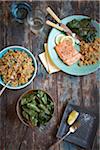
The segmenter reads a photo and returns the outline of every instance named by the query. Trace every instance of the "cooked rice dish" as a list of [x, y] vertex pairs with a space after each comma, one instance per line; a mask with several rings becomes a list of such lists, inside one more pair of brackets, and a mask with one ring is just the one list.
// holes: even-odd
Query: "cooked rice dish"
[[0, 59], [0, 74], [5, 84], [10, 81], [10, 85], [15, 87], [16, 86], [22, 85], [28, 82], [31, 77], [32, 77], [32, 73], [34, 72], [34, 67], [32, 62], [32, 58], [28, 56], [28, 54], [22, 51], [15, 50], [11, 50], [11, 49], [1, 58]]

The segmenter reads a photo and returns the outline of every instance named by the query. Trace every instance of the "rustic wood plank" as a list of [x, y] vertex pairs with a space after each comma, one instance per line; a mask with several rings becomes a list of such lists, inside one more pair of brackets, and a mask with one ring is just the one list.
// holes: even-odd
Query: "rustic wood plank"
[[[23, 141], [23, 139], [26, 134], [26, 133], [32, 137], [31, 134], [32, 131], [28, 128], [23, 125], [19, 120], [16, 114], [16, 104], [17, 100], [22, 93], [28, 90], [33, 87], [30, 84], [29, 86], [21, 90], [14, 91], [10, 90], [5, 90], [4, 94], [2, 100], [3, 98], [3, 104], [1, 105], [2, 109], [1, 108], [2, 114], [2, 123], [4, 123], [4, 128], [3, 126], [4, 133], [3, 131], [2, 137], [5, 138], [1, 140], [2, 144], [1, 147], [2, 145], [1, 149], [5, 148], [6, 149], [10, 150], [11, 149], [20, 149], [21, 145]], [[7, 13], [9, 9], [9, 3], [5, 2], [4, 5], [4, 10], [5, 14], [4, 21], [4, 31], [5, 36], [4, 38], [5, 46], [3, 47], [10, 45], [19, 45], [24, 46], [24, 44], [26, 44], [25, 46], [29, 47], [28, 46], [27, 44], [28, 42], [28, 37], [25, 36], [28, 36], [28, 33], [24, 36], [25, 33], [23, 24], [19, 24], [15, 22], [15, 21], [11, 19], [11, 17], [9, 13]], [[32, 138], [28, 138], [30, 139], [30, 143], [32, 143]], [[31, 145], [29, 145], [29, 148], [31, 148]], [[27, 146], [25, 147], [28, 147], [28, 143]], [[6, 142], [5, 143], [5, 144], [2, 143]], [[26, 40], [27, 37], [27, 41]], [[25, 40], [25, 43], [24, 42]]]
[[[30, 50], [35, 56], [38, 63], [38, 69], [37, 76], [34, 80], [32, 84], [23, 89], [15, 91], [16, 90], [5, 90], [4, 94], [0, 98], [0, 148], [1, 150], [5, 149], [10, 150], [46, 150], [50, 145], [56, 141], [56, 135], [64, 109], [67, 103], [72, 99], [74, 99], [76, 104], [87, 107], [92, 109], [92, 108], [96, 107], [98, 112], [99, 106], [99, 71], [96, 72], [87, 76], [81, 77], [77, 77], [71, 76], [62, 72], [50, 75], [46, 72], [37, 55], [43, 51], [43, 43], [47, 41], [47, 36], [51, 28], [46, 25], [41, 35], [35, 36], [25, 25], [15, 22], [12, 18], [9, 11], [9, 7], [12, 2], [5, 2], [0, 2], [0, 34], [3, 36], [0, 36], [0, 49], [1, 49], [9, 45], [19, 45], [24, 46]], [[53, 118], [46, 128], [42, 130], [36, 129], [38, 128], [32, 129], [28, 128], [21, 123], [18, 118], [16, 114], [16, 103], [19, 96], [24, 92], [32, 88], [37, 90], [37, 88], [46, 90], [53, 97], [55, 104], [55, 113]], [[33, 8], [41, 8], [44, 12], [46, 17], [53, 21], [53, 19], [49, 16], [45, 10], [47, 6], [50, 6], [57, 14], [60, 18], [75, 14], [81, 14], [88, 15], [95, 19], [99, 20], [99, 1], [62, 1], [37, 1], [32, 2]], [[80, 149], [67, 143], [60, 143], [62, 144], [54, 149], [57, 150], [78, 150]], [[94, 145], [93, 150], [99, 150], [99, 132], [97, 134]]]
[[[75, 104], [82, 106], [89, 107], [89, 108], [94, 107], [92, 108], [97, 107], [97, 108], [99, 107], [98, 103], [99, 99], [98, 90], [97, 82], [95, 73], [84, 77], [77, 77], [66, 75], [60, 73], [57, 77], [58, 93], [58, 98], [59, 102], [58, 103], [58, 107], [59, 121], [60, 121], [62, 114], [65, 102], [66, 104], [69, 99], [73, 99], [75, 100]], [[92, 2], [80, 1], [70, 1], [62, 3], [60, 18], [65, 18], [63, 17], [75, 14], [80, 14], [87, 15], [93, 18], [94, 19], [98, 20], [99, 19], [98, 14], [100, 13], [97, 13], [98, 7], [97, 9], [98, 1], [95, 5], [95, 2], [91, 1]], [[64, 143], [65, 144], [61, 144], [60, 150], [64, 149], [68, 149], [68, 144]], [[98, 149], [97, 143], [98, 135], [97, 136], [93, 149], [94, 150]], [[93, 93], [95, 93], [97, 96], [95, 101], [95, 97]], [[93, 12], [93, 13], [90, 12], [94, 11]], [[70, 148], [70, 145], [69, 146]]]
[[[49, 32], [48, 28], [48, 26], [46, 30], [46, 27], [43, 32], [44, 32], [43, 34], [39, 35], [40, 36], [36, 39], [35, 37], [33, 37], [33, 53], [37, 59], [38, 61], [38, 78], [35, 79], [33, 84], [33, 88], [38, 88], [46, 90], [46, 91], [51, 94], [53, 98], [55, 103], [55, 111], [56, 109], [54, 117], [52, 121], [49, 125], [48, 127], [47, 125], [47, 129], [46, 129], [44, 134], [37, 130], [36, 133], [37, 133], [35, 137], [38, 140], [34, 141], [36, 142], [35, 147], [36, 150], [41, 150], [41, 146], [43, 150], [47, 149], [49, 145], [50, 146], [53, 142], [54, 143], [56, 139], [55, 136], [57, 132], [57, 117], [58, 119], [57, 110], [57, 105], [58, 101], [57, 92], [57, 74], [49, 75], [48, 75], [40, 61], [38, 57], [39, 54], [43, 51], [44, 51], [43, 47], [44, 41], [47, 41], [47, 36]], [[45, 11], [48, 6], [53, 7], [53, 9], [57, 11], [57, 9], [55, 7], [54, 2], [47, 2], [40, 4], [39, 8], [40, 7], [46, 14], [47, 16], [47, 12]], [[34, 44], [34, 38], [35, 38], [35, 40], [36, 44]], [[38, 144], [38, 141], [40, 141], [40, 144]], [[37, 47], [36, 45], [37, 43]], [[42, 44], [42, 48], [41, 46]]]
[[[5, 137], [6, 135], [6, 107], [7, 109], [6, 100], [6, 95], [2, 95], [0, 98], [0, 149], [3, 149], [6, 143]], [[2, 36], [0, 36], [0, 48], [3, 49], [1, 48], [5, 47], [6, 42], [5, 41], [5, 31], [4, 16], [4, 12], [2, 8], [4, 7], [3, 3], [1, 1], [0, 3], [0, 23], [1, 21], [0, 26], [0, 32]], [[1, 85], [0, 88], [1, 90]]]

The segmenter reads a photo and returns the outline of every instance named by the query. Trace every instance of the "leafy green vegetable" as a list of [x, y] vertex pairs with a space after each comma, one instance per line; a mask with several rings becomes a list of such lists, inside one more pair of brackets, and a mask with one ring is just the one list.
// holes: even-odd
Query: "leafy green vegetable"
[[40, 112], [40, 110], [37, 106], [32, 103], [28, 103], [27, 106], [29, 109], [33, 109], [35, 111]]
[[24, 105], [28, 103], [26, 98], [23, 98], [21, 101], [21, 105]]
[[36, 118], [35, 119], [33, 115], [32, 117], [30, 117], [31, 122], [33, 126], [37, 126], [38, 120]]
[[20, 105], [22, 111], [22, 115], [25, 119], [26, 121], [31, 122], [32, 126], [37, 126], [44, 125], [51, 119], [54, 109], [54, 104], [49, 96], [44, 92], [40, 90], [36, 90], [34, 93], [28, 94], [24, 96], [21, 100]]
[[43, 96], [41, 99], [44, 105], [45, 104], [46, 106], [47, 102], [47, 96], [48, 95], [44, 94], [44, 98]]
[[39, 106], [45, 113], [49, 115], [50, 114], [49, 110], [44, 106], [46, 105], [40, 104]]
[[31, 109], [25, 108], [23, 106], [23, 111], [25, 112], [30, 116], [35, 116], [36, 114], [37, 113], [33, 110], [29, 110]]
[[69, 22], [67, 25], [71, 30], [81, 37], [84, 41], [89, 42], [95, 41], [94, 40], [96, 36], [96, 32], [97, 32], [94, 26], [93, 27], [92, 20], [89, 18], [85, 18], [87, 19], [77, 20], [75, 19]]
[[22, 115], [23, 115], [25, 119], [29, 120], [29, 115], [24, 111], [22, 111]]

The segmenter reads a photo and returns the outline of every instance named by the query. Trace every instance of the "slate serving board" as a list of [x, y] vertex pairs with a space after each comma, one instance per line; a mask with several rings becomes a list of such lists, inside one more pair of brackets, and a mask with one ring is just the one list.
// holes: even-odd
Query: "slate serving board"
[[60, 138], [65, 135], [68, 131], [69, 130], [69, 126], [66, 122], [68, 116], [71, 111], [74, 110], [78, 111], [80, 115], [79, 116], [77, 120], [78, 121], [79, 121], [81, 125], [77, 130], [75, 133], [71, 134], [67, 137], [66, 136], [65, 141], [72, 143], [85, 149], [92, 149], [93, 142], [95, 137], [98, 125], [98, 115], [93, 111], [91, 111], [85, 108], [81, 108], [81, 107], [75, 105], [69, 104], [66, 108], [61, 122], [60, 127], [57, 134], [57, 137]]

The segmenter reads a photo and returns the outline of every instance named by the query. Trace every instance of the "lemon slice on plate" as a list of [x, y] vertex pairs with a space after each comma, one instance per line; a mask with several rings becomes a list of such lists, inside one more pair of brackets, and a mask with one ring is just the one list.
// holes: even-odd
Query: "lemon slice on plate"
[[61, 38], [60, 42], [67, 41], [71, 42], [73, 45], [74, 46], [75, 45], [75, 41], [73, 37], [71, 36], [65, 36]]
[[72, 125], [76, 120], [79, 115], [79, 112], [76, 111], [74, 110], [69, 114], [67, 122], [69, 125]]
[[58, 34], [55, 39], [55, 43], [58, 45], [65, 36], [66, 38], [66, 35], [62, 34]]

